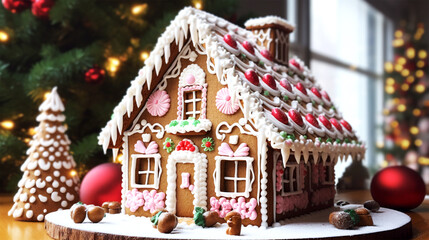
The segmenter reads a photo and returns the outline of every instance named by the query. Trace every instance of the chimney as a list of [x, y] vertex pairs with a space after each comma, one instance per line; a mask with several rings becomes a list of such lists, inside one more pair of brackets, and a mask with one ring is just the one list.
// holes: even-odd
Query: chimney
[[288, 65], [289, 41], [289, 34], [294, 31], [294, 26], [292, 25], [284, 19], [276, 16], [267, 16], [265, 17], [249, 19], [245, 24], [246, 29], [252, 31], [256, 38], [257, 44], [265, 47], [269, 51], [271, 55], [275, 60], [277, 62], [284, 65]]

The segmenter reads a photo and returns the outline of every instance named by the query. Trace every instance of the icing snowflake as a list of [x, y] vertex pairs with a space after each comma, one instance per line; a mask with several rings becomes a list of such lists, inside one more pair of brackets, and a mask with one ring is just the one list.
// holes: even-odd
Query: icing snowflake
[[143, 194], [144, 200], [145, 201], [144, 204], [143, 209], [146, 211], [150, 210], [151, 214], [152, 213], [159, 209], [163, 209], [165, 206], [165, 200], [164, 202], [165, 197], [165, 193], [163, 192], [159, 192], [159, 194], [156, 190], [152, 190], [149, 192], [148, 190], [144, 190], [142, 194]]
[[155, 92], [151, 94], [147, 102], [147, 109], [151, 116], [157, 116], [161, 117], [165, 115], [168, 111], [170, 107], [170, 98], [167, 92], [165, 91], [155, 91]]
[[137, 190], [138, 189], [135, 189], [127, 191], [126, 196], [125, 207], [129, 208], [131, 212], [136, 212], [139, 207], [143, 206], [145, 202], [144, 199], [143, 193]]
[[214, 142], [213, 138], [209, 137], [207, 137], [202, 139], [202, 143], [201, 147], [202, 147], [204, 151], [209, 151], [209, 152], [214, 150]]
[[164, 144], [163, 142], [163, 148], [166, 149], [167, 153], [171, 153], [174, 149], [175, 145], [172, 139], [168, 137], [165, 140]]
[[220, 89], [217, 93], [215, 102], [217, 109], [221, 112], [225, 114], [230, 115], [234, 114], [239, 108], [239, 105], [237, 100], [234, 102], [231, 101], [231, 97], [229, 93], [228, 88], [225, 87], [225, 88]]

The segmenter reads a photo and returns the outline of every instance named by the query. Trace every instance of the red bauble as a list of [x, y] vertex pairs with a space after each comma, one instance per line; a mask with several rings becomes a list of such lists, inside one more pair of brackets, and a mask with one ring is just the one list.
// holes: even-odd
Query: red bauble
[[122, 173], [120, 164], [110, 163], [105, 163], [100, 165], [99, 165], [89, 171], [83, 179], [81, 184], [80, 191], [80, 201], [86, 204], [92, 204], [101, 206], [102, 203], [108, 201], [121, 201], [121, 193]]
[[426, 191], [425, 189], [425, 185], [420, 175], [415, 171], [407, 167], [401, 166], [394, 166], [392, 167], [388, 167], [379, 171], [373, 178], [371, 184], [371, 193], [374, 200], [384, 207], [402, 210], [409, 210], [415, 208], [421, 204], [424, 199]]
[[99, 83], [103, 81], [105, 77], [105, 70], [97, 66], [94, 66], [94, 67], [88, 70], [85, 74], [85, 81], [88, 83]]
[[32, 8], [32, 12], [34, 16], [45, 19], [49, 18], [49, 13], [55, 2], [53, 1], [55, 0], [31, 0], [33, 1]]
[[4, 8], [12, 12], [12, 13], [16, 13], [26, 9], [30, 7], [31, 5], [31, 0], [2, 0], [2, 1]]

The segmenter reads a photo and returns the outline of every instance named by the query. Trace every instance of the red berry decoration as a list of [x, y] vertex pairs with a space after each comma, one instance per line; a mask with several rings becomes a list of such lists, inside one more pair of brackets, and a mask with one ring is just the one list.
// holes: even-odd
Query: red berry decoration
[[319, 117], [318, 118], [321, 123], [329, 130], [333, 129], [332, 128], [332, 125], [330, 121], [323, 115], [319, 115]]
[[248, 69], [245, 73], [245, 75], [246, 79], [254, 85], [257, 86], [259, 86], [259, 78], [255, 71], [251, 69]]
[[289, 62], [289, 64], [297, 68], [297, 69], [301, 69], [301, 67], [299, 63], [294, 59], [290, 59]]
[[88, 83], [95, 83], [93, 84], [99, 83], [103, 81], [105, 77], [105, 70], [97, 66], [94, 66], [94, 67], [88, 70], [85, 74], [85, 81]]
[[271, 114], [279, 121], [284, 124], [288, 124], [288, 119], [286, 115], [281, 109], [277, 108], [273, 108], [271, 111]]
[[300, 126], [303, 126], [303, 121], [301, 116], [296, 110], [292, 109], [291, 108], [288, 112], [289, 117], [297, 124]]
[[247, 51], [253, 55], [254, 55], [254, 48], [250, 42], [246, 41], [245, 40], [242, 44], [242, 45]]
[[305, 87], [304, 87], [302, 83], [298, 82], [295, 86], [299, 91], [306, 95], [307, 95], [307, 91]]
[[392, 208], [400, 210], [409, 210], [418, 207], [424, 200], [426, 190], [424, 182], [420, 175], [416, 171], [404, 166], [394, 166], [385, 168], [376, 173], [371, 182], [370, 191], [374, 200], [384, 207]]
[[45, 19], [49, 18], [49, 13], [55, 2], [53, 1], [55, 0], [32, 0], [33, 2], [32, 7], [32, 11], [33, 15], [39, 18]]
[[237, 44], [235, 40], [230, 34], [226, 34], [223, 39], [224, 39], [225, 42], [231, 47], [237, 49]]
[[195, 148], [191, 142], [187, 140], [182, 140], [184, 141], [179, 142], [178, 147], [177, 145], [176, 150], [181, 151], [191, 151], [191, 152], [195, 151]]
[[352, 127], [351, 126], [348, 122], [344, 120], [340, 120], [341, 125], [344, 127], [350, 132], [352, 131]]
[[330, 102], [331, 100], [327, 92], [323, 90], [322, 89], [321, 94], [323, 97], [324, 98], [328, 101]]
[[92, 204], [96, 205], [101, 206], [103, 202], [110, 201], [121, 201], [122, 177], [121, 164], [109, 163], [105, 163], [95, 167], [88, 172], [83, 179], [81, 183], [80, 190], [80, 201], [86, 204]]
[[260, 51], [261, 55], [268, 60], [273, 61], [273, 59], [270, 52], [268, 50], [264, 49]]
[[211, 145], [211, 143], [209, 141], [205, 143], [206, 148], [207, 147], [210, 147]]
[[30, 8], [31, 4], [31, 0], [2, 0], [3, 5], [5, 9], [9, 10], [10, 12], [15, 13], [19, 12], [28, 8]]
[[275, 81], [273, 77], [269, 74], [265, 74], [262, 79], [264, 83], [268, 85], [271, 88], [275, 90], [277, 90], [276, 82]]
[[340, 124], [339, 123], [335, 118], [331, 118], [330, 121], [333, 126], [340, 132], [343, 132], [343, 130]]
[[171, 147], [171, 146], [170, 142], [168, 142], [164, 145], [167, 147]]
[[285, 79], [281, 79], [280, 81], [280, 85], [287, 90], [287, 91], [292, 92], [291, 84]]
[[319, 98], [323, 98], [322, 97], [320, 93], [317, 88], [313, 87], [312, 86], [311, 91], [312, 93]]
[[316, 118], [310, 113], [308, 113], [305, 117], [306, 121], [310, 123], [312, 125], [318, 128], [320, 128], [320, 126]]

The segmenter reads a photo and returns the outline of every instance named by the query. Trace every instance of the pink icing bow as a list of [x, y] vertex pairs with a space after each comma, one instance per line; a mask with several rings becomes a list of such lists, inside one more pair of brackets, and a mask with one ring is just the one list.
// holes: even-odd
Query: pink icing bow
[[155, 142], [154, 141], [150, 142], [148, 146], [146, 148], [144, 144], [141, 140], [138, 140], [136, 144], [134, 146], [134, 150], [139, 153], [148, 154], [153, 154], [158, 153], [158, 144]]
[[250, 150], [246, 143], [241, 143], [238, 147], [234, 153], [229, 145], [229, 144], [224, 142], [219, 146], [218, 151], [219, 155], [233, 157], [241, 157], [248, 156], [249, 154], [249, 150]]

